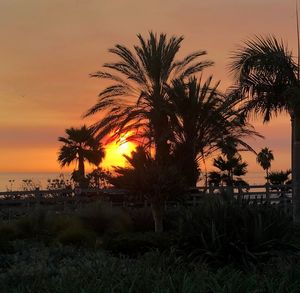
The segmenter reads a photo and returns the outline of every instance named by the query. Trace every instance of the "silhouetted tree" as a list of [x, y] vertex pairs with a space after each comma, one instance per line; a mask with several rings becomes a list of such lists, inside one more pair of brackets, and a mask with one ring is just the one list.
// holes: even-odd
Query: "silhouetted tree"
[[271, 166], [271, 161], [274, 160], [273, 152], [266, 147], [264, 148], [262, 148], [260, 152], [257, 155], [257, 161], [260, 165], [266, 172], [266, 177], [268, 183], [269, 171], [269, 170]]
[[66, 134], [66, 137], [59, 137], [58, 140], [63, 143], [59, 151], [58, 160], [61, 166], [62, 167], [67, 166], [73, 163], [78, 163], [78, 168], [73, 172], [72, 176], [75, 181], [79, 183], [80, 187], [86, 187], [85, 169], [84, 162], [86, 161], [97, 166], [99, 165], [101, 161], [104, 157], [104, 150], [101, 143], [93, 137], [91, 130], [84, 125], [80, 128], [70, 128], [65, 130]]
[[213, 166], [219, 169], [219, 171], [214, 171], [209, 173], [209, 182], [215, 185], [223, 184], [227, 186], [233, 186], [246, 185], [246, 183], [241, 177], [247, 173], [247, 163], [242, 161], [241, 156], [236, 155], [232, 157], [219, 156], [213, 160]]
[[203, 160], [208, 156], [224, 147], [224, 141], [231, 141], [236, 147], [239, 146], [246, 150], [254, 151], [244, 140], [252, 136], [260, 136], [254, 130], [252, 126], [244, 120], [237, 106], [237, 100], [226, 96], [220, 93], [217, 89], [219, 83], [212, 84], [212, 77], [208, 78], [204, 83], [192, 76], [188, 82], [181, 80], [174, 80], [171, 87], [167, 89], [168, 94], [174, 110], [176, 117], [172, 123], [174, 134], [174, 140], [172, 145], [175, 161], [180, 167], [188, 185], [195, 186], [199, 177], [199, 161]]
[[277, 115], [282, 112], [289, 113], [292, 121], [292, 166], [293, 188], [293, 209], [295, 222], [300, 223], [300, 133], [299, 129], [300, 125], [300, 106], [299, 65], [295, 64], [292, 54], [284, 43], [274, 37], [257, 37], [254, 39], [246, 42], [245, 45], [235, 52], [231, 64], [231, 68], [238, 82], [237, 89], [237, 94], [243, 98], [243, 107], [247, 113], [251, 112], [263, 116], [263, 121], [268, 122], [272, 117]]
[[104, 110], [108, 111], [105, 118], [95, 123], [92, 128], [99, 138], [112, 133], [111, 140], [123, 133], [131, 133], [130, 139], [146, 139], [149, 145], [153, 143], [155, 148], [155, 158], [158, 164], [164, 165], [168, 163], [170, 151], [170, 146], [168, 142], [171, 138], [172, 134], [170, 127], [170, 117], [174, 114], [170, 109], [170, 101], [165, 89], [165, 85], [170, 84], [174, 78], [184, 79], [202, 70], [213, 63], [209, 61], [198, 61], [199, 57], [205, 55], [206, 51], [199, 51], [191, 54], [179, 61], [175, 60], [180, 48], [183, 38], [174, 36], [168, 39], [165, 34], [156, 35], [150, 31], [148, 39], [144, 39], [139, 33], [138, 36], [139, 44], [134, 46], [134, 51], [122, 45], [117, 45], [108, 51], [119, 58], [117, 62], [105, 63], [103, 66], [106, 71], [98, 71], [90, 76], [113, 81], [113, 85], [106, 88], [100, 93], [98, 102], [91, 108], [87, 112], [85, 116], [89, 116]]
[[115, 167], [115, 172], [117, 175], [111, 178], [110, 182], [115, 186], [119, 188], [126, 189], [134, 196], [137, 198], [146, 200], [150, 203], [155, 227], [155, 232], [163, 232], [164, 202], [171, 197], [175, 197], [180, 195], [184, 192], [182, 178], [175, 165], [159, 165], [156, 160], [152, 158], [150, 154], [144, 150], [141, 146], [131, 153], [131, 156], [124, 155], [128, 162], [128, 167]]
[[219, 171], [210, 172], [209, 177], [209, 183], [214, 185], [218, 185], [217, 183], [228, 186], [234, 186], [249, 185], [241, 177], [247, 173], [247, 168], [248, 164], [242, 161], [241, 155], [239, 154], [239, 150], [238, 145], [235, 140], [231, 140], [229, 136], [228, 138], [220, 142], [220, 147], [222, 154], [213, 160], [213, 166], [219, 169]]
[[286, 170], [288, 171], [274, 171], [269, 173], [268, 178], [269, 179], [271, 184], [278, 185], [290, 184], [291, 182], [290, 178], [291, 170]]
[[89, 187], [96, 188], [105, 188], [109, 187], [109, 178], [112, 176], [110, 171], [108, 170], [106, 170], [100, 167], [97, 167], [97, 168], [88, 174], [87, 173], [87, 178], [89, 183]]

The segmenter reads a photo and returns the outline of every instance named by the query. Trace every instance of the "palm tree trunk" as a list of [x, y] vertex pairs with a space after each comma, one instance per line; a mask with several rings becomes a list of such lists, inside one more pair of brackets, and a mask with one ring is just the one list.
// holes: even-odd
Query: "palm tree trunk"
[[84, 160], [83, 156], [79, 154], [78, 163], [79, 179], [79, 185], [82, 189], [83, 188], [85, 187], [85, 183], [84, 181], [85, 177], [85, 173]]
[[163, 209], [164, 211], [163, 203], [161, 202], [154, 202], [152, 203], [151, 204], [151, 208], [154, 222], [155, 226], [155, 231], [156, 233], [160, 233], [163, 232]]
[[294, 114], [294, 118], [292, 122], [293, 130], [292, 129], [293, 136], [292, 157], [292, 173], [293, 195], [293, 211], [294, 221], [296, 224], [300, 224], [300, 112]]
[[166, 115], [162, 113], [158, 112], [157, 112], [154, 119], [152, 121], [154, 135], [155, 151], [156, 153], [155, 158], [159, 165], [163, 166], [168, 164], [169, 162], [170, 147], [168, 143], [168, 119]]

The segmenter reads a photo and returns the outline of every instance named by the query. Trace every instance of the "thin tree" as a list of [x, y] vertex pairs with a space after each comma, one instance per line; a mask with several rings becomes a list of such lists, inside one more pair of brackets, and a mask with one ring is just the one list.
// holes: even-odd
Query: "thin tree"
[[273, 116], [276, 116], [282, 112], [288, 113], [291, 117], [292, 131], [292, 161], [293, 195], [293, 205], [294, 221], [300, 224], [300, 123], [300, 89], [298, 75], [299, 66], [294, 62], [292, 54], [284, 43], [272, 36], [267, 37], [257, 37], [247, 42], [233, 54], [232, 61], [230, 67], [234, 73], [237, 81], [236, 93], [242, 100], [243, 107], [246, 113], [252, 112], [254, 114], [263, 116], [263, 122], [269, 122]]
[[98, 166], [104, 157], [105, 153], [101, 143], [93, 137], [92, 131], [84, 125], [80, 128], [70, 128], [65, 130], [67, 136], [63, 137], [59, 137], [58, 140], [64, 144], [60, 148], [58, 156], [58, 161], [62, 167], [71, 165], [73, 163], [77, 164], [77, 170], [75, 170], [77, 180], [81, 188], [82, 187], [86, 187], [85, 168], [84, 162], [86, 161], [94, 165]]
[[269, 181], [269, 170], [271, 166], [271, 161], [274, 160], [274, 156], [272, 151], [269, 148], [265, 147], [266, 148], [262, 148], [261, 150], [257, 155], [257, 159], [256, 157], [257, 162], [266, 172], [266, 176], [267, 184]]

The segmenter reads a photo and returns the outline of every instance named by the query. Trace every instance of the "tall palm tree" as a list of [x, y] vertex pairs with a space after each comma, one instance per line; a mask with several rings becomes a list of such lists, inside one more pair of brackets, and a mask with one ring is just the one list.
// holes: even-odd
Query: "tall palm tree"
[[93, 137], [92, 131], [84, 125], [80, 128], [70, 128], [65, 130], [66, 134], [66, 137], [59, 137], [58, 140], [63, 143], [59, 151], [58, 160], [61, 166], [61, 167], [68, 166], [73, 163], [78, 163], [78, 168], [76, 171], [77, 176], [80, 187], [85, 187], [85, 169], [84, 162], [87, 161], [92, 164], [98, 166], [104, 157], [104, 150], [101, 143]]
[[195, 186], [199, 177], [199, 162], [203, 161], [206, 157], [219, 150], [225, 147], [225, 142], [229, 141], [237, 147], [242, 147], [244, 150], [255, 151], [243, 140], [253, 135], [260, 136], [249, 123], [242, 119], [240, 111], [237, 107], [237, 100], [226, 96], [220, 93], [217, 89], [219, 83], [213, 84], [210, 76], [203, 84], [200, 79], [192, 77], [186, 82], [183, 80], [174, 80], [171, 87], [167, 89], [176, 116], [176, 120], [173, 124], [174, 135], [173, 154], [175, 158], [175, 162], [180, 165], [183, 174], [186, 179], [186, 183], [190, 186]]
[[293, 205], [294, 219], [296, 223], [300, 223], [300, 97], [299, 74], [299, 65], [295, 64], [292, 54], [284, 43], [272, 36], [266, 37], [257, 37], [247, 42], [235, 52], [230, 66], [238, 82], [237, 91], [239, 95], [243, 98], [243, 106], [246, 112], [251, 112], [257, 115], [263, 115], [263, 122], [268, 122], [272, 117], [277, 115], [282, 112], [286, 112], [290, 114], [292, 125], [292, 166], [293, 188]]
[[273, 152], [269, 149], [266, 147], [264, 148], [262, 148], [260, 152], [257, 155], [256, 161], [257, 159], [257, 161], [260, 165], [266, 172], [266, 177], [268, 183], [269, 181], [269, 170], [271, 166], [271, 161], [274, 160]]
[[95, 123], [92, 127], [98, 138], [105, 136], [112, 133], [111, 139], [115, 139], [119, 134], [130, 132], [132, 136], [128, 139], [143, 139], [149, 145], [153, 144], [156, 155], [156, 160], [163, 165], [167, 163], [170, 151], [170, 146], [168, 142], [172, 135], [169, 122], [172, 115], [169, 105], [169, 98], [166, 93], [165, 85], [170, 83], [174, 78], [179, 78], [184, 79], [196, 73], [213, 64], [211, 61], [198, 61], [199, 57], [205, 55], [206, 51], [198, 51], [191, 54], [179, 61], [175, 60], [179, 51], [183, 38], [174, 36], [168, 39], [165, 34], [156, 35], [150, 31], [148, 39], [144, 39], [139, 33], [137, 36], [140, 43], [131, 50], [122, 45], [117, 45], [108, 51], [118, 57], [119, 61], [103, 64], [104, 71], [98, 71], [90, 76], [112, 81], [113, 85], [106, 87], [99, 95], [99, 99], [97, 103], [86, 112], [85, 116], [93, 115], [96, 113], [106, 111], [105, 118]]

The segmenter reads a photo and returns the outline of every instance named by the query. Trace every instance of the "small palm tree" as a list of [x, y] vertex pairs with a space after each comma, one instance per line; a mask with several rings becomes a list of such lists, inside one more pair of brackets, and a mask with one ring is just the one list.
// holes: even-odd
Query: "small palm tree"
[[151, 204], [151, 208], [155, 227], [155, 232], [163, 232], [164, 203], [168, 198], [182, 195], [184, 188], [181, 175], [177, 170], [176, 166], [172, 165], [163, 166], [158, 163], [143, 147], [139, 146], [131, 154], [131, 156], [124, 155], [129, 165], [125, 167], [115, 167], [115, 172], [116, 176], [112, 177], [110, 181], [115, 187], [127, 189], [131, 195], [141, 199], [147, 200]]
[[58, 140], [64, 144], [60, 148], [58, 158], [61, 167], [68, 166], [73, 163], [78, 163], [78, 168], [73, 172], [80, 187], [85, 187], [85, 169], [84, 162], [87, 161], [92, 164], [98, 166], [104, 157], [104, 150], [101, 143], [93, 137], [92, 132], [85, 125], [80, 128], [70, 128], [65, 130], [66, 134], [66, 137], [59, 137]]
[[291, 182], [290, 178], [289, 177], [291, 173], [291, 170], [286, 170], [288, 171], [274, 171], [269, 173], [268, 178], [270, 180], [271, 184], [278, 185], [290, 184]]
[[245, 185], [246, 183], [241, 177], [247, 173], [247, 168], [248, 164], [245, 162], [243, 162], [240, 156], [236, 154], [235, 156], [231, 157], [219, 156], [213, 160], [213, 166], [220, 170], [218, 171], [214, 171], [209, 173], [209, 182], [213, 184], [213, 185], [224, 184], [227, 186], [237, 186], [242, 184]]
[[263, 169], [264, 170], [266, 171], [266, 177], [268, 183], [269, 181], [269, 170], [271, 166], [271, 161], [274, 160], [273, 152], [266, 147], [262, 149], [261, 150], [257, 155], [257, 161]]

